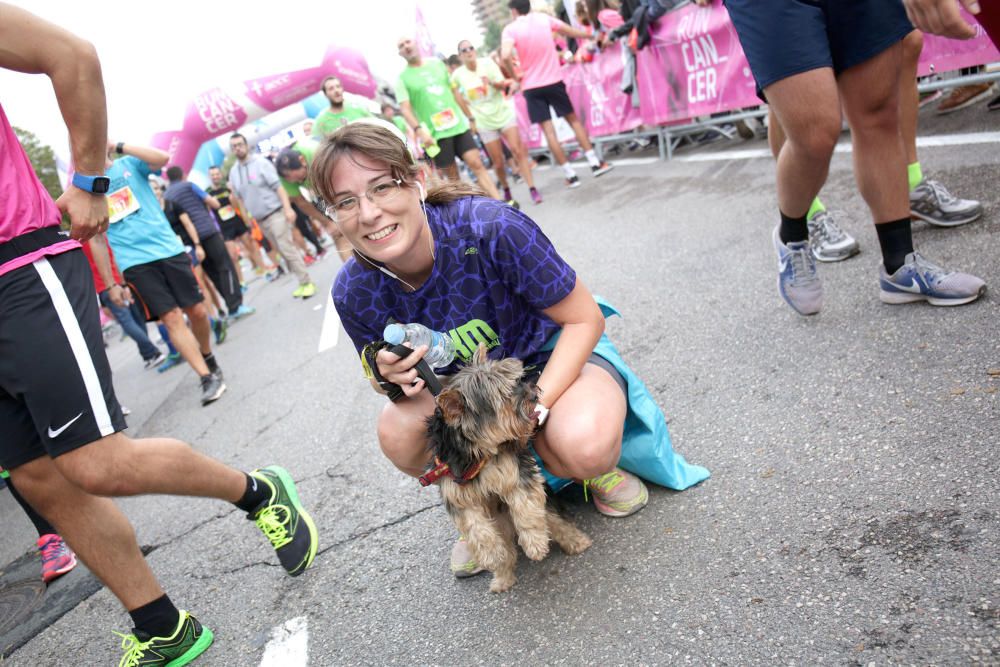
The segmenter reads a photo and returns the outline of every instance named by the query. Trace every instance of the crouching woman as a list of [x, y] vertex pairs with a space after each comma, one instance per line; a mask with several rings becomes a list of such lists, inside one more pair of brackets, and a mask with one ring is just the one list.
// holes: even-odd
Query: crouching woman
[[[574, 480], [585, 485], [598, 511], [613, 518], [631, 515], [646, 505], [649, 495], [643, 482], [623, 466], [657, 483], [681, 490], [708, 477], [708, 470], [688, 464], [672, 451], [663, 416], [640, 380], [626, 366], [604, 334], [605, 312], [535, 222], [519, 210], [482, 195], [478, 189], [458, 181], [428, 185], [398, 130], [387, 123], [368, 119], [345, 125], [326, 138], [314, 155], [310, 177], [338, 227], [353, 247], [353, 255], [337, 274], [332, 297], [343, 325], [360, 353], [379, 340], [388, 321], [416, 322], [451, 336], [462, 359], [470, 358], [478, 343], [486, 343], [491, 358], [519, 357], [540, 388], [539, 424], [533, 445], [554, 488]], [[383, 454], [401, 471], [417, 478], [430, 464], [424, 421], [435, 409], [434, 399], [414, 367], [427, 351], [422, 345], [403, 359], [382, 348], [373, 359], [381, 377], [403, 389], [380, 413], [376, 429]], [[479, 571], [461, 538], [452, 550], [452, 569], [458, 577]], [[455, 371], [459, 360], [437, 373], [446, 375]]]

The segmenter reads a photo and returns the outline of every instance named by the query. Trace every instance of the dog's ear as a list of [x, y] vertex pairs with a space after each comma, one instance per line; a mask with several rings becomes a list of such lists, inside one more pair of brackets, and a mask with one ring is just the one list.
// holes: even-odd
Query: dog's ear
[[488, 350], [485, 343], [480, 343], [478, 346], [474, 355], [474, 363], [481, 364], [485, 362], [488, 358]]
[[441, 411], [442, 416], [446, 423], [451, 424], [460, 418], [465, 411], [464, 401], [461, 395], [458, 391], [450, 389], [445, 389], [436, 399], [437, 404]]

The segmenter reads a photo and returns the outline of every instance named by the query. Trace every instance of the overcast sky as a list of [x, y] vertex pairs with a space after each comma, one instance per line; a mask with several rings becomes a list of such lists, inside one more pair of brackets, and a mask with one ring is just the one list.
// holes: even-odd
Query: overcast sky
[[[308, 2], [261, 2], [257, 0], [173, 0], [168, 3], [108, 0], [99, 3], [62, 0], [4, 0], [20, 6], [93, 42], [99, 51], [108, 101], [110, 139], [145, 143], [158, 131], [180, 128], [185, 107], [196, 94], [224, 83], [317, 66], [328, 44], [353, 47], [363, 52], [374, 75], [393, 82], [405, 63], [396, 53], [396, 38], [414, 31], [416, 0], [379, 0]], [[64, 157], [68, 154], [66, 133], [48, 77], [0, 71], [0, 100], [12, 124], [33, 132]], [[418, 0], [431, 34], [440, 52], [452, 53], [460, 39], [471, 39], [478, 47], [482, 37], [469, 0]]]

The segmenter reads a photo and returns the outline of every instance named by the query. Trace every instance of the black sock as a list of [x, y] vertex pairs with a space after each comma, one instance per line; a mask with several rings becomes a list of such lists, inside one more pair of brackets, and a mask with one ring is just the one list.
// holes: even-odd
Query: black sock
[[246, 475], [246, 489], [242, 498], [234, 503], [240, 509], [248, 513], [254, 510], [264, 502], [270, 499], [273, 490], [269, 486], [258, 479], [250, 475]]
[[55, 528], [30, 505], [19, 493], [11, 480], [7, 479], [7, 486], [13, 497], [22, 508], [37, 530], [39, 537], [49, 534], [58, 534]]
[[180, 620], [180, 613], [165, 593], [164, 595], [149, 603], [129, 612], [136, 631], [143, 633], [151, 637], [169, 637], [173, 635]]
[[779, 237], [784, 244], [795, 242], [808, 241], [808, 228], [806, 214], [799, 218], [788, 217], [784, 213], [779, 211], [781, 218], [781, 222], [779, 232]]
[[905, 262], [906, 255], [914, 251], [911, 228], [911, 221], [909, 217], [875, 225], [882, 253], [885, 270], [890, 275], [894, 274]]
[[214, 357], [214, 354], [210, 352], [211, 353], [205, 354], [203, 353], [202, 355], [205, 362], [208, 367], [210, 373], [213, 373], [219, 370], [218, 365]]

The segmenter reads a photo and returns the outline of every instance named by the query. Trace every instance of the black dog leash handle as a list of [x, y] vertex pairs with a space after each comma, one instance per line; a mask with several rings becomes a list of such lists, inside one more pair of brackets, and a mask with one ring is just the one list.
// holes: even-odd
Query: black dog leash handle
[[[433, 396], [437, 396], [443, 389], [441, 382], [424, 359], [421, 359], [414, 367], [417, 372], [419, 378], [424, 380], [426, 386]], [[401, 344], [390, 347], [389, 351], [403, 359], [413, 352], [413, 349]]]

